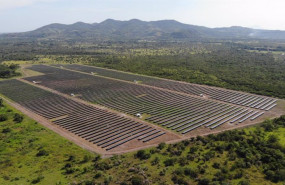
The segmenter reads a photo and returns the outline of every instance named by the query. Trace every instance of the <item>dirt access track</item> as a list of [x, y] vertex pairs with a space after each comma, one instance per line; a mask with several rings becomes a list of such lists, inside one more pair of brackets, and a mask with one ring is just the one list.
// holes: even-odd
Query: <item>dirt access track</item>
[[[93, 104], [89, 102], [82, 100], [76, 97], [72, 97], [49, 88], [43, 86], [39, 84], [35, 84], [22, 79], [17, 79], [20, 81], [34, 86], [56, 94], [69, 99], [76, 102], [95, 107], [127, 118], [153, 127], [161, 130], [166, 133], [166, 134], [149, 142], [143, 143], [139, 142], [136, 140], [132, 140], [117, 148], [113, 150], [108, 151], [96, 145], [61, 127], [49, 120], [33, 112], [17, 103], [12, 101], [9, 99], [4, 97], [4, 100], [17, 109], [28, 116], [40, 123], [44, 126], [50, 129], [74, 143], [81, 147], [85, 149], [102, 155], [102, 157], [108, 157], [114, 155], [116, 155], [156, 146], [161, 142], [170, 143], [175, 143], [187, 139], [198, 136], [198, 135], [203, 136], [211, 134], [215, 134], [227, 130], [246, 127], [260, 123], [264, 120], [274, 118], [284, 114], [285, 112], [285, 100], [277, 100], [277, 106], [270, 110], [271, 111], [266, 111], [264, 115], [253, 121], [248, 120], [239, 124], [234, 124], [226, 123], [214, 130], [206, 129], [203, 127], [197, 128], [194, 132], [190, 132], [184, 135], [177, 133], [156, 125], [132, 116], [117, 111], [97, 104]], [[28, 77], [31, 74], [40, 75], [37, 72], [33, 73], [29, 72], [30, 73], [26, 73]], [[25, 71], [25, 69], [22, 70]]]

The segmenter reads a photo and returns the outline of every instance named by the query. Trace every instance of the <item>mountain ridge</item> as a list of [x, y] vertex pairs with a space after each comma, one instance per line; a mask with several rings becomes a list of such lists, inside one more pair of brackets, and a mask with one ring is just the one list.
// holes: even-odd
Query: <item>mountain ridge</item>
[[144, 21], [137, 19], [132, 19], [127, 21], [123, 21], [111, 19], [107, 19], [99, 23], [90, 23], [78, 22], [71, 24], [65, 24], [55, 23], [44, 26], [32, 31], [17, 33], [9, 33], [1, 34], [0, 37], [9, 38], [45, 39], [50, 40], [50, 39], [63, 40], [80, 40], [84, 39], [91, 40], [192, 40], [215, 39], [258, 39], [285, 40], [285, 31], [279, 30], [270, 30], [256, 29], [238, 26], [212, 28], [182, 23], [175, 20]]

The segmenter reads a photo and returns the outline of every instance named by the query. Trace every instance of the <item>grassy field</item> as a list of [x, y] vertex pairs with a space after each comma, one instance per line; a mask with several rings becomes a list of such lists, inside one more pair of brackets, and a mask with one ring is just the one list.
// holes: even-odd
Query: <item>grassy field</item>
[[28, 184], [40, 182], [40, 184], [67, 184], [65, 183], [76, 181], [76, 179], [85, 179], [84, 174], [78, 178], [63, 174], [65, 172], [62, 169], [72, 155], [74, 159], [73, 163], [76, 170], [82, 170], [86, 166], [91, 165], [90, 159], [95, 157], [96, 155], [84, 150], [42, 126], [33, 120], [25, 116], [23, 121], [20, 123], [15, 123], [13, 120], [13, 115], [19, 112], [6, 104], [5, 106], [0, 108], [0, 114], [9, 116], [7, 121], [0, 122], [0, 170], [0, 184]]
[[[220, 182], [235, 184], [275, 184], [264, 178], [262, 165], [251, 165], [250, 167], [234, 169], [233, 167], [237, 161], [242, 161], [242, 157], [237, 157], [232, 160], [228, 150], [217, 150], [218, 146], [224, 146], [228, 142], [218, 140], [212, 142], [211, 137], [199, 138], [195, 141], [186, 141], [172, 145], [167, 145], [161, 144], [159, 147], [131, 153], [106, 159], [101, 159], [98, 155], [88, 152], [45, 128], [31, 119], [25, 116], [21, 123], [17, 123], [13, 120], [15, 113], [20, 113], [8, 105], [4, 104], [0, 109], [0, 115], [6, 115], [8, 120], [0, 122], [0, 184], [175, 184], [202, 184], [203, 180], [209, 180], [208, 184], [223, 184]], [[263, 139], [267, 140], [272, 134], [278, 136], [278, 141], [284, 145], [285, 137], [285, 127], [280, 127], [267, 132], [264, 128], [259, 126], [245, 129], [245, 132], [240, 131], [236, 131], [238, 135], [244, 135], [244, 138], [250, 138], [252, 134], [258, 130], [261, 130]]]

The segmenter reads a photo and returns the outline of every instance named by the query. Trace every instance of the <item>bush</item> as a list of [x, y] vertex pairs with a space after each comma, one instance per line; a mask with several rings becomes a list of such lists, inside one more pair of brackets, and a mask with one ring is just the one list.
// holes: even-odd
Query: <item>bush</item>
[[100, 171], [96, 173], [94, 177], [96, 179], [100, 178], [102, 176], [102, 172]]
[[2, 133], [7, 133], [11, 132], [11, 129], [9, 128], [4, 128], [2, 131]]
[[211, 158], [215, 157], [215, 152], [214, 151], [210, 151], [204, 154], [204, 159], [205, 161], [209, 161]]
[[65, 170], [65, 174], [71, 174], [75, 172], [75, 169], [73, 168], [68, 168]]
[[194, 170], [189, 168], [185, 168], [184, 173], [186, 175], [190, 176], [192, 178], [197, 178], [198, 177], [198, 173], [197, 170]]
[[39, 183], [43, 178], [44, 180], [44, 176], [40, 176], [30, 182], [33, 184], [35, 184]]
[[143, 178], [139, 176], [135, 176], [131, 178], [131, 184], [134, 185], [143, 185]]
[[21, 123], [23, 121], [24, 117], [21, 115], [17, 113], [15, 113], [13, 121], [15, 121], [17, 123]]
[[278, 142], [279, 140], [278, 136], [271, 134], [268, 139], [268, 143], [270, 143], [270, 144]]
[[213, 164], [213, 168], [218, 169], [220, 168], [220, 164], [216, 162]]
[[247, 180], [241, 180], [239, 183], [239, 185], [250, 185], [249, 181]]
[[105, 170], [111, 169], [113, 166], [111, 162], [107, 160], [105, 161], [98, 162], [94, 165], [95, 169], [104, 171]]
[[198, 183], [198, 185], [209, 185], [210, 181], [209, 179], [205, 178], [201, 179], [200, 179]]
[[196, 146], [194, 146], [190, 148], [189, 152], [190, 154], [194, 154], [198, 149], [198, 147]]
[[70, 155], [68, 159], [65, 161], [75, 161], [75, 156], [74, 155]]
[[6, 121], [8, 118], [6, 114], [0, 114], [0, 122]]
[[145, 150], [140, 150], [136, 153], [136, 157], [142, 160], [150, 158], [150, 154], [148, 152], [147, 154]]
[[165, 166], [174, 166], [175, 160], [174, 158], [171, 158], [164, 161]]
[[64, 167], [63, 169], [71, 168], [73, 166], [69, 163], [67, 163]]
[[172, 178], [172, 181], [176, 184], [183, 185], [187, 185], [190, 184], [186, 181], [188, 180], [183, 179], [185, 178], [179, 177], [176, 175], [175, 174]]
[[39, 150], [39, 151], [36, 155], [37, 157], [44, 156], [48, 156], [49, 155], [47, 151], [43, 149]]
[[274, 125], [272, 121], [271, 120], [268, 120], [264, 121], [264, 122], [261, 126], [266, 130], [264, 131], [268, 131], [269, 132], [274, 130]]
[[84, 182], [84, 185], [95, 185], [95, 183], [93, 181], [87, 180]]
[[164, 143], [160, 143], [157, 148], [161, 150], [164, 148], [165, 148], [166, 144]]
[[150, 163], [153, 165], [157, 165], [159, 162], [159, 158], [158, 157], [154, 157], [156, 158]]
[[81, 163], [85, 163], [89, 161], [90, 159], [90, 157], [86, 155], [84, 155], [84, 157], [82, 161], [81, 162]]

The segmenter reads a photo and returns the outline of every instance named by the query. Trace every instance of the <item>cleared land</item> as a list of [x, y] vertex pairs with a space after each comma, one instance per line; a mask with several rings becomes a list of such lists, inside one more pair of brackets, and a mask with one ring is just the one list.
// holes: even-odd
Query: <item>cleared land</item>
[[[4, 81], [0, 83], [0, 93], [35, 114], [40, 116], [51, 124], [56, 126], [74, 137], [77, 143], [84, 142], [95, 151], [104, 155], [117, 154], [156, 145], [161, 142], [171, 143], [199, 135], [205, 135], [255, 124], [267, 118], [277, 117], [284, 114], [284, 102], [276, 99], [245, 93], [210, 87], [143, 76], [99, 68], [77, 65], [56, 66], [35, 65], [26, 67], [31, 71], [35, 71], [42, 75], [28, 77], [18, 80]], [[138, 114], [141, 118], [135, 118]]]

